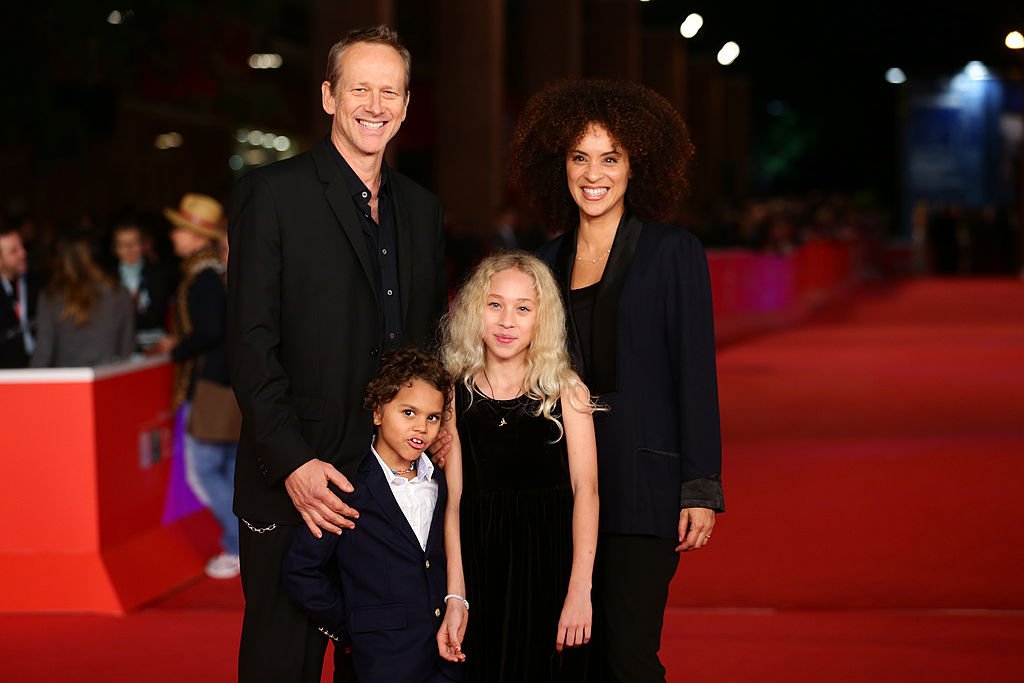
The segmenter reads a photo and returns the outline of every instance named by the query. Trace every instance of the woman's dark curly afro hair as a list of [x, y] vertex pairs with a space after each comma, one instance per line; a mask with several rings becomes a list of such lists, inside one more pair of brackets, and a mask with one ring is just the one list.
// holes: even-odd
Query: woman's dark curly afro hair
[[626, 208], [644, 221], [669, 219], [674, 215], [680, 198], [687, 188], [687, 177], [693, 156], [693, 146], [683, 120], [673, 106], [663, 97], [645, 86], [625, 81], [586, 79], [551, 83], [530, 99], [519, 119], [510, 146], [510, 184], [548, 220], [550, 228], [571, 229], [577, 224], [579, 212], [568, 190], [566, 168], [568, 153], [585, 135], [591, 124], [600, 124], [628, 157], [631, 175], [625, 198]]

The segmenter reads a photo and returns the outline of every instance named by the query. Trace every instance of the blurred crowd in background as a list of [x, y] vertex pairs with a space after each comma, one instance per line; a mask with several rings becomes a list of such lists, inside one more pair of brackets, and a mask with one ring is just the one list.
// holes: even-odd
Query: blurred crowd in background
[[[88, 243], [92, 263], [129, 294], [134, 312], [132, 352], [142, 353], [171, 329], [174, 294], [180, 279], [180, 261], [169, 237], [172, 226], [158, 208], [131, 209], [105, 220], [87, 214], [71, 224], [53, 225], [37, 222], [30, 212], [11, 212], [4, 218], [1, 259], [7, 308], [14, 308], [15, 273], [24, 269], [25, 309], [17, 314], [25, 320], [31, 336], [37, 331], [39, 304], [54, 287], [64, 267], [57, 260], [63, 243]], [[750, 199], [742, 205], [721, 207], [706, 217], [681, 216], [681, 223], [698, 235], [707, 248], [737, 248], [785, 256], [810, 239], [858, 240], [877, 256], [868, 260], [880, 264], [889, 245], [894, 217], [864, 197], [840, 193], [811, 193], [800, 195]], [[921, 204], [913, 208], [911, 242], [905, 246], [906, 262], [897, 268], [907, 274], [966, 275], [1014, 274], [1020, 271], [1020, 231], [1004, 208], [969, 209], [957, 204]], [[532, 251], [555, 236], [513, 203], [499, 207], [490, 226], [467, 225], [454, 214], [446, 216], [448, 230], [447, 251], [449, 284], [453, 289], [480, 258], [497, 250], [518, 248]], [[5, 354], [2, 367], [65, 365], [52, 353], [42, 361], [27, 350], [24, 356]], [[17, 331], [9, 328], [16, 322], [6, 310], [4, 343], [10, 345]], [[24, 266], [18, 266], [14, 247], [15, 235], [25, 249]], [[227, 243], [220, 245], [226, 260]], [[62, 287], [75, 287], [64, 278]]]

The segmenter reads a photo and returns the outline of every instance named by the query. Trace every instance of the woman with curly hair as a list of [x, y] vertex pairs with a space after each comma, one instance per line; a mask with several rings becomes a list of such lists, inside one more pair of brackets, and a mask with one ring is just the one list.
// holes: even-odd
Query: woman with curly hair
[[[444, 361], [455, 382], [455, 416], [445, 428], [454, 436], [445, 467], [450, 496], [446, 529], [457, 534], [462, 544], [447, 544], [450, 584], [458, 586], [463, 573], [472, 616], [464, 647], [467, 681], [491, 683], [552, 683], [584, 680], [587, 653], [573, 649], [589, 642], [592, 622], [591, 591], [598, 522], [597, 466], [592, 413], [598, 408], [571, 367], [565, 337], [564, 313], [558, 287], [547, 267], [536, 257], [517, 251], [484, 258], [460, 290], [445, 324]], [[447, 646], [458, 645], [458, 634], [449, 632]]]
[[566, 232], [541, 249], [541, 256], [554, 270], [566, 304], [568, 333], [573, 360], [583, 380], [610, 410], [595, 417], [601, 502], [599, 543], [595, 572], [595, 654], [603, 658], [594, 669], [614, 681], [665, 681], [665, 670], [658, 657], [668, 587], [680, 561], [678, 553], [703, 548], [709, 541], [717, 512], [723, 511], [720, 434], [711, 296], [706, 258], [698, 240], [691, 233], [662, 221], [672, 216], [684, 190], [693, 149], [683, 121], [668, 101], [644, 86], [623, 82], [585, 80], [552, 84], [531, 99], [517, 124], [511, 151], [513, 184], [538, 208], [552, 227]]

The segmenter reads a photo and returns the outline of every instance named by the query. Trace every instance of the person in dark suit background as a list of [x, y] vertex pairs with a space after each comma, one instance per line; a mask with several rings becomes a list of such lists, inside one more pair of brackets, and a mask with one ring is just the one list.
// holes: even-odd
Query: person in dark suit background
[[114, 274], [131, 296], [133, 302], [136, 332], [158, 339], [167, 328], [167, 314], [170, 297], [169, 279], [161, 266], [146, 259], [144, 253], [144, 229], [136, 217], [126, 216], [115, 223], [112, 232], [112, 247], [115, 255]]
[[673, 214], [685, 183], [693, 148], [680, 116], [665, 99], [641, 85], [623, 82], [589, 80], [551, 84], [527, 103], [512, 142], [512, 181], [554, 227], [567, 231], [541, 249], [541, 256], [557, 274], [566, 303], [571, 351], [583, 380], [610, 410], [595, 416], [601, 498], [600, 529], [595, 576], [595, 651], [603, 660], [593, 667], [599, 678], [632, 683], [666, 680], [658, 653], [669, 584], [679, 564], [679, 554], [706, 546], [718, 512], [723, 511], [720, 432], [710, 282], [704, 251], [695, 237], [681, 228], [656, 221]]
[[461, 668], [447, 662], [464, 662], [464, 654], [441, 654], [436, 636], [444, 620], [451, 620], [454, 631], [464, 630], [468, 603], [463, 595], [447, 594], [444, 528], [447, 493], [445, 478], [425, 454], [437, 436], [444, 416], [451, 411], [452, 381], [440, 361], [421, 350], [410, 348], [384, 354], [379, 375], [367, 389], [364, 407], [372, 413], [377, 429], [373, 444], [351, 481], [355, 489], [347, 501], [361, 511], [356, 531], [338, 535], [328, 534], [318, 539], [301, 526], [295, 529], [283, 567], [283, 581], [290, 598], [336, 643], [335, 654], [350, 646], [355, 674], [361, 683], [427, 683], [461, 678]]
[[329, 489], [352, 492], [349, 480], [366, 454], [372, 431], [370, 415], [362, 409], [362, 391], [376, 373], [380, 352], [401, 345], [426, 345], [434, 341], [436, 324], [446, 305], [441, 204], [438, 198], [384, 163], [384, 150], [405, 119], [409, 100], [410, 55], [387, 26], [353, 31], [332, 47], [321, 92], [324, 111], [332, 117], [331, 135], [311, 150], [247, 174], [237, 189], [229, 229], [229, 354], [231, 375], [244, 419], [235, 477], [234, 509], [240, 520], [241, 573], [245, 604], [239, 659], [240, 681], [319, 681], [326, 640], [281, 589], [280, 566], [293, 527], [303, 525], [316, 536], [354, 527], [357, 512]]
[[0, 226], [0, 368], [23, 368], [27, 366], [34, 350], [35, 343], [32, 332], [38, 296], [38, 288], [34, 279], [28, 275], [27, 253], [19, 232], [14, 228]]

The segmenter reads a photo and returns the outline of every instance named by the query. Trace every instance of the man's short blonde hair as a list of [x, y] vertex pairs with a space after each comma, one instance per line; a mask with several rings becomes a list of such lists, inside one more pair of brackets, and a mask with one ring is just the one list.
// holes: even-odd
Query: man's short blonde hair
[[401, 43], [398, 33], [385, 25], [352, 30], [331, 47], [328, 58], [325, 75], [325, 79], [330, 85], [332, 93], [340, 77], [340, 60], [344, 50], [356, 43], [372, 43], [390, 46], [398, 52], [403, 61], [405, 68], [405, 88], [408, 93], [411, 76], [411, 55], [408, 49]]

